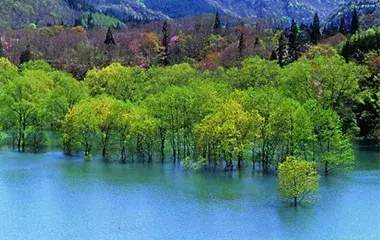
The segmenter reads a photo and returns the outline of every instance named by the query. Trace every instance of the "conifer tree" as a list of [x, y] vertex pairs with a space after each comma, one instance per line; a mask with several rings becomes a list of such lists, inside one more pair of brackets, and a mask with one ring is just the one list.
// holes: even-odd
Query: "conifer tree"
[[30, 62], [28, 61], [32, 60], [31, 48], [29, 44], [26, 48], [26, 50], [21, 53], [20, 58], [20, 64], [27, 62]]
[[282, 67], [284, 67], [287, 63], [287, 53], [288, 55], [287, 48], [287, 42], [288, 42], [286, 37], [284, 33], [283, 32], [280, 36], [279, 41], [277, 52], [278, 64]]
[[90, 29], [94, 28], [94, 21], [92, 13], [89, 13], [87, 20], [87, 28]]
[[320, 24], [319, 17], [317, 13], [315, 13], [313, 22], [312, 26], [311, 39], [312, 44], [317, 45], [320, 40], [321, 36], [320, 29]]
[[241, 57], [243, 57], [243, 54], [246, 47], [245, 44], [245, 40], [244, 35], [242, 32], [240, 35], [238, 49], [240, 58]]
[[270, 60], [273, 61], [277, 60], [277, 54], [275, 50], [273, 50], [270, 57]]
[[343, 34], [343, 35], [347, 34], [347, 29], [344, 17], [342, 17], [340, 23], [339, 29], [339, 33]]
[[165, 22], [164, 20], [162, 31], [162, 45], [164, 49], [163, 61], [163, 65], [165, 66], [169, 65], [169, 30], [169, 25], [166, 20]]
[[299, 34], [299, 29], [297, 24], [293, 18], [289, 37], [289, 57], [291, 62], [292, 62], [296, 61], [299, 57], [299, 38], [298, 40]]
[[0, 57], [4, 57], [5, 56], [4, 51], [4, 49], [1, 38], [0, 36]]
[[109, 26], [106, 36], [106, 40], [105, 38], [104, 44], [109, 45], [113, 45], [117, 44], [115, 42], [111, 28]]
[[254, 46], [255, 47], [259, 45], [260, 44], [260, 40], [257, 36], [255, 39]]
[[221, 30], [221, 22], [219, 12], [217, 12], [215, 17], [214, 28], [214, 34], [220, 34]]
[[353, 12], [351, 24], [351, 34], [355, 34], [359, 29], [360, 27], [358, 13], [356, 7]]

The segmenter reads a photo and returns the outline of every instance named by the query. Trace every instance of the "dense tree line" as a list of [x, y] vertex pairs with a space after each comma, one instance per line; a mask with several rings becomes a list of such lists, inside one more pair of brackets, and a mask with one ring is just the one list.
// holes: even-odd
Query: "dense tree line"
[[[81, 27], [70, 29], [59, 26], [28, 31], [32, 39], [21, 43], [3, 37], [0, 42], [0, 124], [3, 140], [20, 152], [40, 152], [45, 150], [48, 132], [58, 133], [63, 151], [66, 155], [83, 154], [88, 159], [99, 154], [105, 161], [136, 162], [171, 161], [192, 169], [219, 168], [230, 170], [249, 164], [264, 171], [278, 171], [280, 179], [279, 191], [282, 199], [292, 201], [296, 205], [318, 188], [317, 170], [327, 175], [333, 170], [352, 168], [354, 161], [352, 141], [356, 136], [380, 139], [380, 84], [379, 28], [362, 31], [353, 17], [350, 34], [343, 21], [340, 27], [346, 35], [338, 34], [329, 35], [321, 32], [318, 13], [311, 26], [299, 25], [294, 19], [289, 29], [274, 31], [238, 24], [233, 27], [222, 25], [221, 17], [217, 14], [208, 24], [197, 24], [187, 32], [171, 22], [165, 22], [155, 27], [161, 30], [133, 29], [129, 33], [110, 28], [106, 31], [86, 30]], [[10, 35], [17, 36], [21, 32], [14, 32]]]
[[289, 155], [316, 162], [327, 175], [332, 169], [351, 167], [354, 157], [350, 141], [357, 127], [346, 104], [360, 101], [361, 91], [359, 84], [368, 74], [367, 68], [353, 63], [346, 63], [342, 57], [335, 55], [330, 57], [302, 58], [282, 68], [275, 62], [252, 56], [244, 60], [241, 67], [202, 72], [186, 64], [163, 67], [155, 67], [144, 70], [137, 67], [125, 67], [118, 63], [114, 63], [104, 68], [89, 71], [83, 81], [79, 82], [66, 73], [54, 69], [44, 61], [28, 61], [17, 67], [4, 58], [1, 59], [1, 117], [2, 129], [7, 135], [7, 140], [19, 151], [43, 151], [46, 130], [60, 132], [62, 140], [62, 148], [66, 154], [83, 153], [90, 158], [92, 154], [99, 154], [107, 161], [118, 160], [122, 162], [133, 161], [184, 161], [189, 166], [223, 166], [227, 169], [239, 167], [248, 162], [252, 162], [266, 171], [272, 170]]

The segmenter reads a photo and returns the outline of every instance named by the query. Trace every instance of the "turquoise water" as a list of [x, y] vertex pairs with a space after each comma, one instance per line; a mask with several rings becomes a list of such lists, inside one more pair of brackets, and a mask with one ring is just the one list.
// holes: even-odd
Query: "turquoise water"
[[198, 173], [182, 171], [178, 165], [166, 164], [105, 164], [100, 161], [86, 162], [78, 158], [68, 158], [57, 152], [38, 155], [4, 152], [0, 154], [0, 239], [90, 239], [94, 240], [101, 239], [380, 239], [380, 167], [379, 152], [364, 150], [357, 151], [358, 163], [354, 171], [321, 178], [320, 198], [316, 203], [296, 208], [279, 202], [276, 190], [277, 181], [275, 176], [262, 174], [248, 169], [242, 172], [226, 173]]

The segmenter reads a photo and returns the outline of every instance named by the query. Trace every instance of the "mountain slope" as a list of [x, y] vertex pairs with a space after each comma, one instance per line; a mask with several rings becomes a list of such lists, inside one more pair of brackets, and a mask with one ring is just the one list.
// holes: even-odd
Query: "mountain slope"
[[[341, 4], [345, 3], [348, 0], [278, 0], [241, 0], [237, 1], [223, 0], [218, 0], [221, 2], [230, 2], [234, 3], [228, 7], [237, 14], [244, 15], [248, 17], [256, 16], [257, 17], [263, 17], [280, 18], [285, 19], [289, 21], [294, 18], [299, 22], [310, 22], [315, 12], [318, 12], [322, 20], [326, 17], [329, 12], [337, 7]], [[253, 8], [251, 7], [253, 4]]]
[[89, 10], [97, 11], [116, 18], [122, 21], [139, 20], [149, 20], [175, 18], [197, 14], [218, 12], [238, 18], [263, 18], [268, 20], [274, 25], [281, 25], [285, 23], [289, 23], [291, 19], [295, 19], [299, 22], [310, 22], [315, 12], [319, 13], [321, 20], [323, 20], [341, 4], [349, 2], [351, 0], [188, 0], [184, 1], [174, 0], [15, 0], [1, 0], [5, 3], [0, 4], [0, 22], [2, 26], [20, 26], [32, 23], [43, 25], [49, 23], [59, 23], [63, 21], [67, 24], [73, 24], [76, 19], [80, 18], [82, 13]]
[[178, 17], [196, 13], [206, 13], [218, 11], [231, 16], [243, 18], [263, 18], [270, 19], [277, 22], [289, 22], [292, 18], [296, 19], [300, 22], [311, 22], [314, 12], [318, 12], [322, 20], [334, 9], [350, 0], [191, 0], [187, 1], [169, 0], [144, 0], [145, 5], [149, 8], [163, 13], [171, 17]]
[[338, 27], [342, 17], [346, 20], [347, 25], [349, 25], [352, 17], [353, 10], [355, 7], [358, 11], [360, 17], [361, 27], [366, 28], [373, 26], [380, 26], [380, 0], [355, 0], [351, 1], [340, 7], [329, 16], [326, 21], [325, 26], [333, 25]]
[[0, 9], [0, 26], [9, 26], [13, 27], [22, 26], [26, 24], [33, 23], [44, 25], [48, 23], [52, 23], [60, 21], [69, 22], [73, 20], [77, 14], [75, 10], [71, 9], [66, 1], [60, 0], [1, 0]]

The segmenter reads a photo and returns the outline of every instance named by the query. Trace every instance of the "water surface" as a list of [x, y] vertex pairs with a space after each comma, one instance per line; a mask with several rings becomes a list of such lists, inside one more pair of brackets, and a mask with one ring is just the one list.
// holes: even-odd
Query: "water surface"
[[265, 176], [250, 169], [230, 174], [222, 173], [204, 173], [184, 172], [177, 166], [170, 164], [126, 164], [105, 164], [100, 161], [85, 162], [79, 158], [68, 158], [57, 152], [38, 155], [9, 152], [0, 152], [0, 239], [93, 239], [287, 239], [380, 239], [380, 161], [378, 152], [363, 149], [357, 151], [358, 164], [352, 172], [333, 175], [327, 178], [321, 177], [320, 199], [316, 203], [296, 208], [279, 202], [276, 190], [277, 181], [275, 176]]

